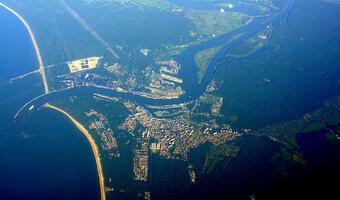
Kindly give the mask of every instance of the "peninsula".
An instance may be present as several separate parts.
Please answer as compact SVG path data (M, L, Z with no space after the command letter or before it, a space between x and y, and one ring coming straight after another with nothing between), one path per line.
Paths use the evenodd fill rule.
M99 179L100 186L101 200L105 200L106 199L105 192L104 180L101 163L99 153L98 148L94 140L89 133L83 126L82 124L81 124L73 118L73 117L63 110L57 107L51 105L47 103L47 104L44 105L45 107L53 109L58 111L62 113L68 117L77 127L86 137L90 144L95 157L97 168Z

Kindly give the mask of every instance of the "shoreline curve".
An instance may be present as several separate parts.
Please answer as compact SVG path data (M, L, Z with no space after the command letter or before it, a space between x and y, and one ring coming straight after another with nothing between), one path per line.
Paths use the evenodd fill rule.
M44 67L41 56L40 51L38 46L34 35L29 25L26 21L25 19L12 9L0 2L0 6L4 7L6 9L16 16L24 25L29 33L31 39L36 53L39 64L39 71L42 76L44 86L45 94L48 94L49 92L48 86L45 74Z
M68 117L76 126L86 137L90 144L94 155L95 157L99 179L100 186L101 200L106 200L105 189L104 182L104 178L103 174L102 169L100 158L98 148L94 140L87 130L84 128L85 127L73 118L73 117L63 110L59 108L46 103L44 106L45 107L53 109L60 112Z

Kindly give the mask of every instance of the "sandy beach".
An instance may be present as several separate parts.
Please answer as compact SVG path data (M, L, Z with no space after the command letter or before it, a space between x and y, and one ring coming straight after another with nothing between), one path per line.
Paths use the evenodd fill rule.
M97 168L99 179L101 196L101 200L105 200L106 199L105 192L104 180L101 163L99 153L98 148L94 140L89 133L84 127L84 126L74 119L73 117L63 110L57 107L51 105L47 103L44 106L58 111L62 113L68 117L77 127L86 137L90 144L95 157Z
M44 67L41 56L40 51L38 46L34 35L29 25L23 17L21 16L16 12L2 3L0 3L0 6L2 6L6 9L12 13L16 16L17 16L19 20L23 23L28 31L32 41L33 45L34 46L37 57L39 64L39 72L41 73L43 81L45 92L45 94L49 93L48 85L47 82L45 74Z

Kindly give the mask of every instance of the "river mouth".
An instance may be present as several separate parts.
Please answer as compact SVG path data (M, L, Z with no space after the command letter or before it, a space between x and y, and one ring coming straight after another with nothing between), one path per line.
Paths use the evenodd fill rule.
M39 66L32 42L26 28L18 18L0 5L0 90L1 94L0 103L0 173L2 178L0 182L0 199L97 199L100 195L98 177L96 173L96 168L93 156L87 142L73 125L57 113L42 109L38 112L25 112L25 116L17 120L13 119L15 112L29 100L44 93L41 77L38 73L10 82L11 78L36 70Z
M87 95L91 96L96 93L104 94L108 96L114 96L122 98L123 100L127 100L137 102L140 104L157 105L163 105L179 103L183 101L190 100L194 99L200 96L204 92L206 87L213 78L216 72L215 65L211 65L208 70L213 70L210 74L211 77L209 79L209 72L204 76L206 76L200 85L197 84L195 79L191 79L194 81L187 83L186 87L188 92L191 91L180 99L166 100L160 100L150 99L128 93L121 93L114 91L106 89L93 87L79 87L68 90L58 92L49 94L33 102L26 107L26 111L32 106L35 105L34 110L38 109L47 102L57 100L66 96L76 96ZM25 120L26 118L40 113L41 112L24 112L25 116L20 115L18 121ZM218 53L221 57L214 57L217 63L224 55L226 51L238 42L235 42L235 44L228 46L224 46L225 50ZM183 64L187 58L189 64L195 63L192 61L192 57L187 57L183 54ZM194 73L189 69L186 76L183 71L182 75L184 77L189 77ZM258 27L254 27L253 34L257 34L255 30ZM200 49L195 52L205 48L206 47L194 47ZM252 32L250 35L243 36L244 38L251 37ZM53 121L49 123L65 123L61 122ZM192 65L192 70L197 67L194 65ZM176 59L179 61L181 59L180 57ZM40 110L44 113L44 108ZM230 34L236 34L236 31ZM239 30L236 30L242 32L243 29ZM191 55L190 51L187 55ZM202 153L197 156L203 155ZM207 44L208 46L213 44ZM23 137L27 137L25 134ZM3 129L1 126L0 130ZM249 26L245 28L250 28ZM196 53L191 53L194 55ZM14 126L18 124L13 124ZM6 183L3 183L4 186ZM162 173L163 171L159 172Z
M108 95L120 97L127 100L135 101L143 105L164 105L177 104L194 100L203 94L213 79L217 70L217 64L225 55L228 50L243 40L252 37L260 31L288 14L293 8L296 0L290 0L284 8L273 15L269 17L262 17L256 18L250 23L240 28L217 37L190 47L185 50L175 57L175 60L184 67L179 71L179 76L184 79L182 86L186 93L178 98L176 99L152 99L143 97L130 93L120 93L112 90L93 87L85 87L75 88L65 91L58 91L47 95L41 98L37 101L33 101L27 105L29 107L35 104L41 106L49 101L64 95L70 96L75 95L89 95L95 93L102 93ZM194 59L195 55L199 52L203 50L218 46L224 45L214 56L211 60L200 84L198 84L196 73L198 69ZM200 3L195 3L196 6L192 6L191 1L171 1L174 3L182 6L195 7ZM214 4L208 3L208 4L201 2L200 8L201 9L218 9ZM228 43L234 36L241 33L245 33L240 37ZM244 12L247 12L247 9L243 9ZM223 1L219 1L218 3L225 2Z

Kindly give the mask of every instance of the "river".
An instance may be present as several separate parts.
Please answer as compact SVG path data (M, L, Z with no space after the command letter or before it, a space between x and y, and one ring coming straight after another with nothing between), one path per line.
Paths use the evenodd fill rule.
M233 31L227 33L215 38L190 47L186 49L180 54L175 57L175 60L183 66L179 74L184 81L182 87L187 92L178 99L160 100L151 99L132 94L120 93L112 90L90 87L74 88L70 90L52 93L36 100L26 106L29 107L34 104L42 105L52 99L67 95L82 95L91 94L95 92L118 97L135 101L143 105L145 104L154 105L161 105L176 104L196 99L205 92L207 87L213 78L217 69L217 64L224 56L228 49L229 49L245 39L253 36L263 29L267 26L275 22L288 14L294 6L296 0L290 0L285 7L278 11L273 15L269 17L263 17L255 18L252 22L247 25ZM203 50L219 46L224 45L211 60L200 85L197 81L197 75L198 68L194 60L195 55L199 52ZM189 1L171 1L182 6L196 7L192 4L184 3ZM205 4L200 8L209 9L216 9L215 5ZM229 42L234 36L241 33L245 33L245 34L231 42ZM247 7L238 11L247 13L249 9Z
M1 68L0 85L0 92L7 95L0 100L0 106L2 110L0 118L1 131L0 140L0 174L2 178L0 182L0 197L15 199L30 198L61 199L98 199L100 195L97 173L93 155L90 146L84 137L65 116L52 110L42 109L38 112L28 112L17 121L13 123L12 116L26 102L43 93L43 88L39 74L16 81L12 84L7 83L11 77L38 69L35 53L29 36L21 22L9 12L0 7L0 36L1 48L0 60L5 67ZM159 100L149 99L131 94L120 93L110 90L91 87L81 87L49 94L29 104L27 108L34 104L38 108L48 101L65 96L99 93L107 95L116 96L138 102L142 104L154 104L161 105L179 103L197 98L203 93L215 74L217 62L224 56L227 50L244 39L252 36L267 26L286 15L294 6L295 0L290 0L287 6L275 15L269 18L257 18L251 23L239 29L220 36L213 39L188 48L175 58L183 67L180 75L184 80L183 88L187 93L178 99L170 100ZM193 57L200 51L225 44L235 35L244 32L248 33L226 45L215 55L210 63L201 83L197 84L196 72L198 70ZM216 9L206 5L205 9ZM13 50L8 51L9 47ZM175 3L180 1L172 1Z

